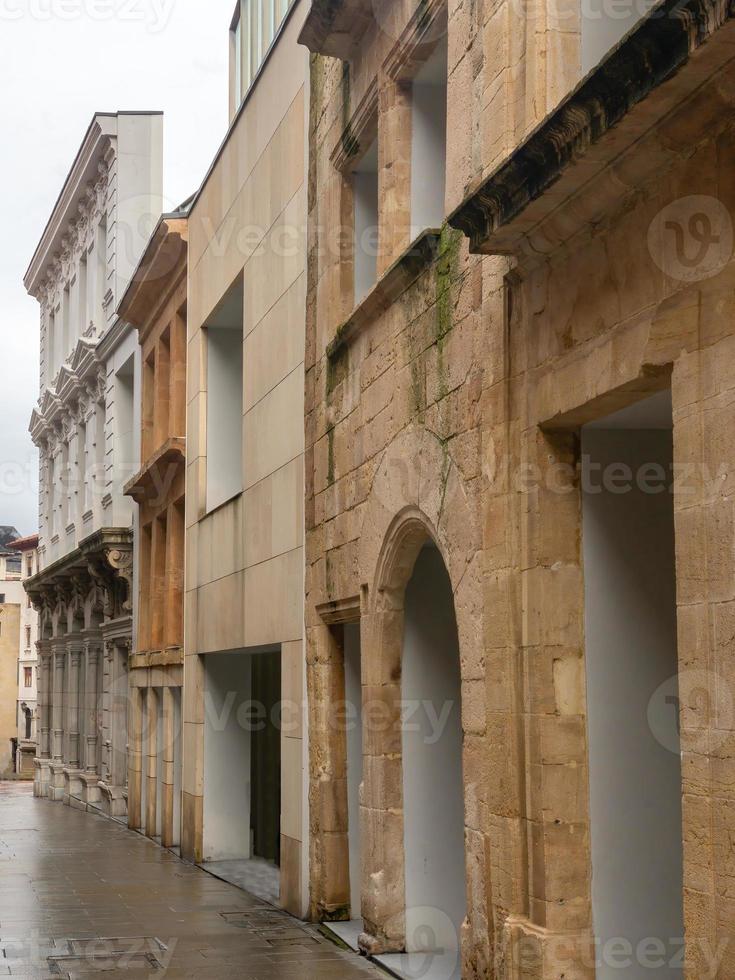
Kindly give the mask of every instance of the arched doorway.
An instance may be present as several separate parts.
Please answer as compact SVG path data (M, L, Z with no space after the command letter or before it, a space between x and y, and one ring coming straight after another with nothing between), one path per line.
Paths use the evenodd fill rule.
M462 764L461 681L458 635L451 583L440 552L430 541L420 549L405 593L402 674L403 723L402 728L406 924L406 951L443 956L447 967L441 975L460 977L459 956L461 926L466 914L464 835L464 802Z

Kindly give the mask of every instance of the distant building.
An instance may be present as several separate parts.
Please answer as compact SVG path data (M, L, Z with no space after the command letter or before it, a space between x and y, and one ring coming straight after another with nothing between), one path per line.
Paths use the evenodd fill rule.
M17 737L16 712L18 658L21 635L21 606L26 601L21 580L21 556L10 548L10 542L19 536L15 528L0 525L0 779L11 777L15 774L15 753Z
M40 457L39 571L25 584L39 612L39 750L36 762L35 793L83 808L99 809L109 815L125 815L127 791L127 667L132 638L133 552L133 505L121 491L139 459L139 355L135 334L115 313L162 208L162 117L160 113L95 113L25 275L26 290L40 302L40 398L29 427Z
M19 646L17 665L17 739L15 761L16 774L21 777L34 778L34 763L37 747L37 661L38 615L31 602L30 597L24 594L21 598ZM11 541L8 548L19 555L21 581L31 578L37 571L38 553L38 534Z

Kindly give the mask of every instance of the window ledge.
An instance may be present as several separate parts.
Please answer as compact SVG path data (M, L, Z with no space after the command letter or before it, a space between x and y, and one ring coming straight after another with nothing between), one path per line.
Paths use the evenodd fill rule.
M204 520L215 514L220 510L233 503L244 495L244 489L239 489L220 502L205 510L200 519L200 520Z
M421 273L438 255L442 229L426 229L420 234L380 277L370 291L361 299L348 318L337 330L334 337L327 347L327 358L334 359L342 351L363 328L389 307L418 277Z
M123 490L124 494L131 497L139 504L156 499L160 500L162 488L170 488L171 467L177 469L184 466L185 460L185 437L171 437L166 440L146 461L140 471L125 484Z

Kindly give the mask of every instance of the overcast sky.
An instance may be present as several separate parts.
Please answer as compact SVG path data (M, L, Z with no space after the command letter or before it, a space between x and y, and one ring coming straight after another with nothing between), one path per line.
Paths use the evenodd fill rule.
M94 111L160 110L164 112L164 192L168 206L179 203L198 187L227 129L228 31L235 0L0 0L0 227L0 525L14 524L23 535L37 530L37 460L28 432L29 417L38 398L38 303L25 294L22 278Z

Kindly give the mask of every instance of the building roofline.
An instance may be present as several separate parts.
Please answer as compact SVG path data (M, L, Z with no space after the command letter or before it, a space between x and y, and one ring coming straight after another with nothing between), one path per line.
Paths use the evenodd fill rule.
M712 0L661 0L609 54L520 145L496 170L474 187L449 217L449 224L469 237L471 251L489 254L506 254L514 251L516 240L522 238L526 208L542 197L579 161L615 127L620 125L632 110L680 72L699 48L729 22L735 22L735 5ZM652 107L646 125L654 125L657 107ZM602 146L594 158L603 156Z
M295 11L304 0L293 0L282 20L262 60L247 92L236 112L229 124L225 135L212 160L203 178L199 187L192 196L189 203L189 213L193 210L208 183L234 132L244 111L255 91L259 81Z
M146 287L153 282L160 283L167 282L172 276L186 268L188 235L188 221L191 197L179 209L161 215L133 273L130 282L117 307L117 315L140 330L147 318L136 312L136 304ZM170 242L175 254L163 254Z
M116 112L95 112L87 129L60 191L23 278L25 287L29 294L35 295L40 280L59 232L78 198L84 179L96 162L100 161L107 148L105 142L117 135L117 127L109 121L129 116L147 117L164 115L161 111L136 111L125 110Z
M17 539L8 543L7 547L13 550L22 551L32 550L38 547L39 536L38 533Z

